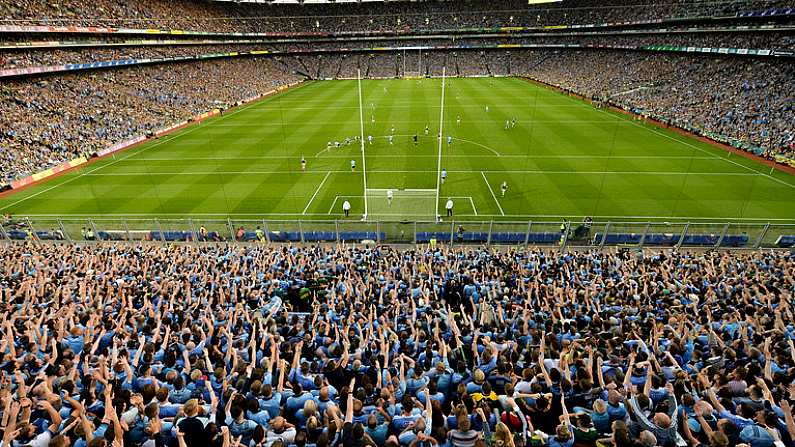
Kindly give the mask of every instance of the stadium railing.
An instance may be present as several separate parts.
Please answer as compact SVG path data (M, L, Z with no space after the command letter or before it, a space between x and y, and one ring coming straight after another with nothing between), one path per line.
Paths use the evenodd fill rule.
M541 221L508 222L504 221L368 221L332 220L326 221L292 220L146 219L14 218L0 226L0 240L7 242L22 241L134 241L200 243L217 241L244 243L354 243L425 244L527 246L585 247L596 248L621 246L635 247L749 248L795 248L795 224L762 223L613 221L595 222L588 226L581 222Z

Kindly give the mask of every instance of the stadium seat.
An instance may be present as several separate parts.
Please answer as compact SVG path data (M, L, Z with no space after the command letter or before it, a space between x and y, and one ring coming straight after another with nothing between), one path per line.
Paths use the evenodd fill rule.
M739 247L746 246L749 241L749 237L743 234L741 235L726 235L721 242L721 247Z
M14 240L22 240L26 239L27 235L28 234L24 231L18 230L9 230L11 231L7 231L8 238Z
M36 235L38 239L43 240L63 240L63 237L55 233L53 233L46 231L36 231Z
M439 242L451 242L451 236L449 232L417 232L415 236L417 243L428 243L431 239L435 239Z
M642 234L634 233L608 233L604 236L603 233L595 233L593 240L593 245L600 245L604 244L609 245L636 245L640 243L643 236ZM603 237L605 241L602 241Z
M527 238L527 233L509 232L503 233L492 233L491 243L496 244L513 244L524 243Z
M207 236L203 236L198 234L196 236L196 240L200 242L207 242L211 241L220 240L219 235L216 231L211 231L207 233Z
M101 230L97 232L97 239L105 241L121 241L126 239L126 232L118 231L109 231Z
M528 244L555 244L559 242L561 237L560 233L554 232L542 232L538 233L529 233Z
M286 233L276 231L272 231L268 233L268 239L272 242L282 242L286 241Z
M783 248L788 248L795 247L795 235L781 235L776 239L775 246Z
M488 232L464 232L460 241L473 243L485 243L489 241ZM456 237L456 241L459 241L458 235Z
M328 232L320 231L313 231L311 232L304 232L304 242L333 242L337 240L336 232L326 231Z
M246 231L243 236L243 237L240 242L253 242L258 240L257 236L255 231Z
M366 231L352 231L350 232L340 232L339 237L340 241L346 241L381 240L385 240L385 232L379 232L381 233Z
M188 241L192 240L192 231L151 231L149 235L149 239L155 241L161 241L173 242Z

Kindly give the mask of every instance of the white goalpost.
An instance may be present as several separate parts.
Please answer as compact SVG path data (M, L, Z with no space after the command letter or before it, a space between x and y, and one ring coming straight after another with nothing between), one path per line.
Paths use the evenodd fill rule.
M446 69L443 65L442 80L440 116L438 139L438 154L437 159L436 186L435 209L434 219L438 219L440 215L439 210L440 180L441 182L441 159L442 155L443 133L444 105L445 89Z
M436 177L435 182L428 175L418 175L399 178L378 175L371 179L374 183L368 183L366 167L366 147L376 155L381 151L408 150L415 151L420 150L416 141L412 144L409 139L412 134L399 134L394 146L390 143L389 149L379 145L380 138L372 147L364 142L363 100L361 88L361 72L357 73L359 96L362 165L364 179L363 184L364 219L373 218L389 218L438 219L440 207L439 203L440 197L442 161L441 161L444 136L443 124L444 120L444 100L446 85L446 68L443 66L441 105L437 143ZM472 201L469 197L456 197L459 199ZM431 145L428 149L433 150L432 141L427 142ZM415 132L414 136L419 136L419 132ZM428 160L432 164L432 158Z
M364 203L364 207L363 220L366 220L368 215L367 178L366 168L364 135L363 112L362 102L361 79L360 69L357 69L357 78L359 103L360 121L360 139L362 162L362 167L363 183L364 195L363 199Z

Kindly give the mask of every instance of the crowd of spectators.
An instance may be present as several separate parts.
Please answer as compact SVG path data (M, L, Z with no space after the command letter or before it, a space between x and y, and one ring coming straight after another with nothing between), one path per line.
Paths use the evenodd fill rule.
M476 46L494 46L503 44L526 45L566 45L636 47L652 45L739 48L782 50L795 50L795 34L788 32L767 32L683 33L615 34L590 35L586 34L555 34L523 36L489 37L476 37L393 39L359 40L352 38L334 41L328 40L311 40L300 42L293 40L264 40L254 43L248 40L237 43L176 45L172 44L154 45L138 45L72 48L47 47L34 49L24 48L0 50L0 69L55 65L129 59L192 57L209 54L263 50L283 52L322 51L334 51L377 47L406 48L422 46L458 48Z
M769 150L768 155L792 155L795 141L795 114L793 108L795 69L789 61L735 57L679 55L668 53L596 50L526 50L522 49L458 50L442 51L367 53L287 55L280 58L233 58L203 62L167 64L8 81L0 87L0 181L8 182L179 121L219 106L225 106L268 90L277 85L303 78L318 79L353 78L360 69L364 77L383 78L420 75L439 76L444 65L450 76L523 75L588 96L608 100L617 105L652 115L701 134L715 135Z
M110 47L106 48L56 49L52 48L32 50L0 50L0 69L5 69L26 67L99 62L104 61L134 59L156 59L165 58L196 57L204 55L242 51L262 50L271 47L261 44L235 45L145 46Z
M733 16L739 12L760 11L772 8L792 6L790 2L779 0L683 0L672 2L641 0L568 0L551 4L529 5L523 0L503 0L498 4L485 0L468 0L465 8L453 1L346 3L342 4L270 5L246 3L179 0L138 0L119 2L104 0L89 3L78 0L52 2L44 0L1 0L0 8L5 12L0 24L71 25L122 27L144 29L151 28L227 32L290 32L389 31L455 29L470 27L533 26L659 20L669 18L708 16Z
M706 56L694 57L684 55L613 51L577 51L556 51L528 59L536 61L532 66L520 71L534 78L581 94L587 97L596 97L661 118L679 126L705 134L716 135L766 149L772 153L789 154L790 159L795 157L795 84L795 65L786 60L779 60Z
M479 447L664 446L758 447L791 446L795 438L793 370L795 357L792 298L795 290L795 256L781 252L689 253L507 251L420 246L413 249L304 246L19 244L0 246L0 296L2 307L2 421L2 446L297 446Z
M0 87L0 182L21 178L85 154L90 154L109 146L220 107L224 107L268 91L298 78L287 73L279 63L271 59L254 57L223 60L141 66L120 70L98 71L29 79L24 78L4 81Z

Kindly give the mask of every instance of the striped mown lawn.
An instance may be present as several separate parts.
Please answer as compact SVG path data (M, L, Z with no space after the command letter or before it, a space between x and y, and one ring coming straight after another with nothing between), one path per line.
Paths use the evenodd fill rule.
M357 81L317 81L243 107L0 199L0 212L37 217L244 218L322 220L342 219L342 203L351 203L351 220L358 220L364 212L366 195L369 219L390 220L432 219L435 212L441 94L441 79L362 81L364 158L357 137L361 135ZM448 172L439 194L439 210L452 198L456 220L554 220L564 216L576 219L586 216L604 220L710 220L795 222L795 177L694 139L610 112L517 78L446 79L440 167ZM307 159L306 172L301 172L301 157ZM499 186L505 181L508 187L504 197ZM391 204L386 197L386 190L394 191Z

